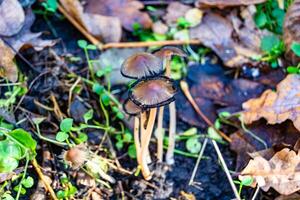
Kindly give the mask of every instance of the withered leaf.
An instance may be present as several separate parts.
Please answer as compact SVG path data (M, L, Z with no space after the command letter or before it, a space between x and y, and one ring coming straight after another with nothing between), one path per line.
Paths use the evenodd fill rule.
M249 100L242 105L244 110L242 114L243 119L246 124L249 124L261 118L265 118L270 124L281 123L288 119L292 120L296 128L300 131L300 75L290 74L282 81L277 85L276 92L269 89L264 92L259 98Z
M284 35L283 39L287 49L285 54L288 59L294 64L298 64L300 60L300 58L295 55L291 49L292 42L296 42L300 43L300 23L299 25L300 19L300 0L295 0L291 6L289 7L285 17L284 24Z
M300 159L300 155L293 151L288 149L289 148L284 148L284 149L276 153L269 161L260 156L255 157L254 159L250 161L239 177L240 181L248 177L252 177L254 180L252 186L255 187L257 183L261 190L268 191L270 187L274 188L278 193L285 195L289 195L299 190L300 188L300 173L299 169Z
M22 7L18 1L19 0L2 0L4 1L0 1L0 36L11 36L19 32L23 25L25 20L25 15L23 10Z
M222 8L230 6L234 6L249 5L257 4L265 2L267 0L197 0L197 2L195 3L197 7L208 7L206 6L213 7L217 7Z
M184 17L187 11L193 7L186 5L185 5L179 2L171 2L168 6L166 12L167 10L167 13L163 18L168 25L173 25L177 23L178 18L183 17Z
M63 6L67 11L67 12L80 22L87 30L87 31L104 42L119 42L121 39L122 30L121 28L121 24L120 20L116 17L112 16L106 16L98 14L93 14L84 12L84 8L83 7L78 0L60 0L60 1Z
M22 28L18 33L11 37L0 37L0 53L1 57L0 62L0 66L4 68L0 70L0 77L7 77L11 81L16 83L18 76L17 66L14 62L15 52L19 51L23 47L32 47L36 50L39 51L48 46L52 46L57 42L54 40L43 40L40 38L41 32L35 33L31 33L30 29L35 19L34 15L31 10L27 10L25 19L24 24Z
M85 7L85 12L93 14L100 14L98 15L117 17L121 22L123 27L127 30L129 31L133 31L133 25L136 23L140 24L143 28L151 28L152 24L152 21L149 15L145 12L139 11L144 8L144 5L140 2L136 0L116 0L112 1L102 0L87 0L87 3ZM112 30L114 29L110 29L110 31Z
M15 53L8 47L4 44L3 40L0 39L0 56L1 54L0 64L1 68L0 69L0 75L1 77L5 77L12 82L16 82L18 77L18 72L17 67L13 59L14 59Z
M190 38L199 40L206 46L212 49L222 60L226 66L231 67L238 67L246 63L254 63L252 57L260 55L261 51L258 51L260 43L260 39L258 42L249 36L255 36L259 33L255 30L251 30L250 27L244 27L243 29L236 33L238 37L240 36L241 41L238 43L233 40L233 34L237 29L231 21L224 17L220 15L212 13L207 13L203 18L201 23L197 26L190 29ZM249 45L249 41L251 41L251 45ZM237 23L237 20L234 21Z

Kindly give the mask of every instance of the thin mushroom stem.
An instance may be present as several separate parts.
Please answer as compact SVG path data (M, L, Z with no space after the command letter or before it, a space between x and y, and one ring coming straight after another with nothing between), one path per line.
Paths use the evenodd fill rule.
M135 120L134 123L134 141L136 150L137 158L137 162L140 163L139 158L139 157L141 150L140 141L139 132L140 128L139 130L139 124L140 122L138 117L135 117L134 120Z
M175 144L176 126L176 109L175 102L173 102L169 104L170 119L169 128L169 136L168 147L166 155L166 162L171 165L174 164L174 154Z
M150 111L148 121L146 128L147 129L142 130L142 134L141 149L140 157L141 165L140 163L142 173L144 178L147 180L150 180L151 178L151 174L149 168L147 164L147 155L148 147L150 142L153 129L155 121L157 110L157 108L151 108Z
M200 109L193 98L189 90L188 85L185 81L180 81L180 86L184 94L188 100L191 104L194 109L199 116L211 127L222 137L226 140L226 141L231 142L231 138L226 135L226 134L219 130L215 128L214 124L212 123Z
M163 132L164 134L163 127L163 121L164 107L160 107L159 109L158 116L156 132L157 142L157 158L159 162L162 162L163 156L163 139L164 135Z
M145 133L146 130L145 125L147 121L147 116L146 112L142 112L144 113L141 113L141 122L140 127L141 133L141 137L140 141L144 141L146 136ZM147 163L151 163L151 158L148 147L147 146L146 153L146 157L145 155ZM141 160L140 161L141 163Z

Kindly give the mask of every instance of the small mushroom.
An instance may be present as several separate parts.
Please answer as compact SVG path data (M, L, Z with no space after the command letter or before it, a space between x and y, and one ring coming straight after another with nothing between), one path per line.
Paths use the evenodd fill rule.
M123 105L123 108L126 113L130 115L136 115L142 112L142 108L137 105L129 98L127 99L126 99Z
M139 79L141 78L154 76L162 73L163 71L163 62L160 58L153 55L149 53L141 52L142 53L137 53L131 56L125 60L121 67L121 74L126 77L134 79Z
M174 155L175 144L176 122L176 109L175 102L173 102L169 104L170 119L169 122L169 139L167 152L166 157L166 161L169 165L174 163L173 155ZM155 52L154 55L158 57L163 60L165 72L166 77L170 77L171 75L171 59L174 55L182 57L187 57L187 54L179 48L170 46L166 46ZM163 149L163 139L162 132L163 128L162 125L164 109L162 106L159 110L158 117L158 124L156 132L157 134L157 157L159 161L162 161Z
M134 84L130 91L129 95L131 100L136 104L144 108L151 108L163 106L175 100L174 97L176 90L173 80L167 77L163 76L158 77L146 78L139 81Z

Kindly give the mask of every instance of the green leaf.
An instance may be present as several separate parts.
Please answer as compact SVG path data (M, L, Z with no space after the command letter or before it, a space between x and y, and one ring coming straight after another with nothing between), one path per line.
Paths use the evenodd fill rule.
M191 153L199 153L200 149L201 151L201 146L202 146L197 137L193 137L189 138L186 142L186 149Z
M125 118L125 115L121 112L117 112L116 117L121 120Z
M136 149L134 144L133 144L129 146L127 151L130 158L135 159L136 157Z
M257 27L261 28L265 26L267 23L267 17L265 13L263 12L256 12L254 18L255 23Z
M36 141L32 138L31 134L26 131L22 129L16 129L14 130L9 133L11 137L12 137L22 144L23 145L29 149L33 152L35 152L36 146L37 145Z
M69 135L65 132L64 132L60 131L62 132L58 132L56 136L56 140L60 142L62 142L69 138Z
M57 0L47 0L47 4L48 8L49 9L53 12L57 12L56 11L58 7L58 5Z
M86 42L88 41L82 40L78 40L77 43L79 47L83 49L87 48L88 43Z
M69 189L69 195L71 196L75 195L78 190L77 189L75 186L71 185Z
M85 47L89 50L97 50L97 46L96 46L92 44L89 44Z
M287 72L290 74L295 74L299 73L299 68L298 67L290 66L288 67L287 68Z
M1 141L0 142L0 158L5 158L10 157L15 159L20 160L23 154L22 153L21 147L16 143L8 139Z
M83 133L79 133L78 137L75 139L79 140L80 143L82 143L86 141L87 141L88 137L87 134Z
M4 158L0 158L0 173L12 172L13 170L17 168L19 163L17 159L10 157L2 157Z
M101 85L97 83L93 84L93 88L92 86L93 93L94 92L99 95L101 95L104 91L104 87Z
M221 112L217 115L221 118L227 118L231 116L231 113L224 111L225 112Z
M122 140L117 140L119 141L115 144L117 149L120 150L123 148L124 144Z
M219 119L217 119L214 124L214 125L216 129L220 129L221 128L221 124Z
M58 199L62 199L66 197L66 192L62 190L59 190L56 194L56 195Z
M21 192L19 192L23 195L27 194L26 193L26 189L21 186L23 185L20 184L16 186L12 189L16 192L18 192L20 186L21 188Z
M22 181L22 185L26 188L31 188L32 187L34 183L34 179L30 176L27 177L27 178Z
M291 46L291 50L295 53L294 54L300 57L300 43L294 42L293 42Z
M128 133L125 133L123 136L123 141L126 143L130 143L133 139L132 134Z
M252 185L253 181L254 181L252 177L245 177L241 182L241 184L245 186L249 186Z
M208 129L208 134L210 138L216 140L220 140L218 141L222 140L222 137L216 132L214 128L210 127Z
M101 95L101 100L105 106L108 106L110 103L110 97L108 95L104 94Z
M83 115L83 116L85 123L88 123L89 120L93 118L93 113L94 113L93 109L90 109L90 110Z
M274 35L267 35L269 36L264 36L261 41L261 46L260 46L262 51L267 52L271 52L273 48L275 48L280 45L280 41L279 38Z
M3 200L14 200L14 198L8 193L3 194L1 197Z
M66 118L62 120L60 124L60 130L64 132L68 132L72 130L71 129L73 124L73 119L71 118Z
M191 128L187 129L189 130L184 131L183 135L185 136L189 136L197 134L197 128L193 127Z

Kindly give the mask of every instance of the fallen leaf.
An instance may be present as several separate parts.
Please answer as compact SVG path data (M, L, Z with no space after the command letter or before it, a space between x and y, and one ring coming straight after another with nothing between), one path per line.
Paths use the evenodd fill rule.
M257 184L263 191L268 191L270 187L274 188L278 193L285 195L289 195L299 190L300 188L300 173L299 169L300 159L300 155L286 148L276 153L269 161L264 158L259 156L250 161L245 169L241 173L239 177L240 180L250 177L254 179L252 186L253 188Z
M25 15L22 7L18 1L19 0L4 0L0 2L0 36L11 36L19 32L23 26L25 19Z
M284 22L284 35L283 37L286 48L286 52L285 55L293 64L297 64L300 60L300 58L294 54L292 50L291 49L291 45L295 42L300 43L300 27L299 23L300 13L300 0L295 0L290 6L287 11L286 14Z
M83 7L78 0L60 0L61 3L68 13L76 19L85 27L87 31L96 37L104 42L119 42L121 39L122 32L120 20L116 17L112 16L105 16L97 14L93 14L84 12L84 8Z
M36 50L39 51L43 49L48 46L53 46L58 41L54 40L42 40L40 37L42 33L41 32L35 33L31 33L30 29L35 19L34 15L29 8L26 12L25 20L23 26L20 31L16 34L10 37L0 37L0 56L1 54L0 64L3 70L0 71L0 76L8 78L11 82L16 82L18 78L18 72L17 67L14 61L15 54L22 48L27 47L32 47Z
M160 20L155 22L152 24L152 31L155 33L163 35L167 33L169 28L168 27L168 26L161 21Z
M242 116L245 123L249 124L261 118L265 118L269 124L274 124L283 122L289 119L293 121L295 127L300 131L300 112L299 114L300 106L300 75L290 74L282 81L277 85L276 92L269 89L264 92L259 98L249 100L242 105L243 109Z
M14 60L15 53L8 47L4 44L3 40L0 39L0 56L1 54L0 65L1 66L0 75L2 77L7 77L9 81L14 82L16 82L18 78L18 70Z
M184 17L188 10L189 10L193 7L186 5L185 5L179 2L172 2L168 5L167 9L167 13L163 18L168 25L173 26L171 25L176 25L177 23L178 18L183 17Z
M222 8L230 6L237 6L250 5L262 3L266 1L267 0L196 0L198 1L194 4L198 7L215 7Z
M139 11L144 8L144 4L139 1L135 0L116 0L112 1L102 0L87 0L87 3L85 7L85 12L93 14L97 14L105 16L111 16L116 17L121 21L122 25L125 29L129 31L133 31L133 25L136 23L140 24L143 28L148 29L146 28L151 28L152 24L152 21L149 15L145 12ZM114 29L109 29L112 30Z
M253 66L259 65L259 62L252 59L261 55L260 44L261 38L269 32L265 31L262 31L256 28L255 24L252 17L254 13L255 7L254 8L250 6L241 10L240 17L238 15L237 10L233 10L227 17L227 18L217 14L209 12L203 18L201 23L197 26L190 29L190 35L189 33L191 39L198 39L201 43L210 48L219 56L226 66L231 67L239 67L249 63Z

